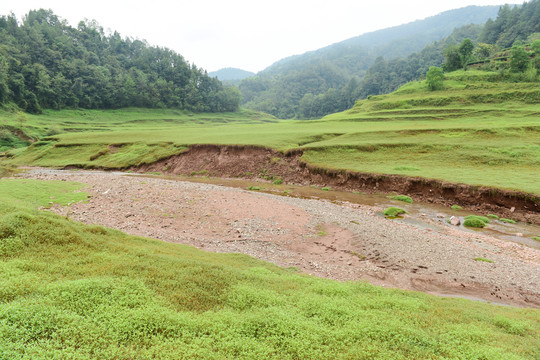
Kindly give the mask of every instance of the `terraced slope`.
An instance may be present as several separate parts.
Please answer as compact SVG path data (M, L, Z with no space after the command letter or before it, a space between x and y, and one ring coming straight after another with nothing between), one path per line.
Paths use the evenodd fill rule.
M393 174L427 178L478 186L483 185L540 195L540 184L537 180L540 164L540 83L512 82L498 73L471 71L446 74L445 90L429 92L424 82L409 83L391 95L377 96L359 102L350 110L313 121L277 121L256 119L252 116L238 115L238 121L203 121L197 116L179 121L168 121L170 113L160 118L155 112L149 120L139 115L136 122L128 116L111 117L108 113L92 113L92 117L84 127L78 118L78 128L91 130L46 137L26 148L9 152L3 161L13 164L28 164L46 166L64 166L126 168L150 163L178 154L194 144L228 145L249 145L270 148L283 152L302 153L301 161L315 167L378 174ZM48 120L52 126L63 127L67 120L60 112L57 118L49 112ZM41 118L32 116L23 127L24 131L30 130L30 124ZM99 123L99 128L90 126L91 121ZM100 121L100 116L111 121Z

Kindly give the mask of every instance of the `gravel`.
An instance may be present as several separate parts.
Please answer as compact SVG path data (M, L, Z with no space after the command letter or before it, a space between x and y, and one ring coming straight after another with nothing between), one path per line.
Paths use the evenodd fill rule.
M92 195L88 203L77 203L68 207L54 206L51 210L81 222L108 226L131 234L191 245L210 251L221 252L240 252L285 267L295 267L308 274L340 280L365 280L379 285L482 300L519 306L540 307L540 251L535 249L491 237L442 226L419 217L423 225L417 226L385 218L381 215L382 209L372 206L288 197L214 185L99 172L56 171L36 169L21 176L45 180L51 179L78 181L89 185L84 191ZM477 257L488 259L494 262L477 261Z

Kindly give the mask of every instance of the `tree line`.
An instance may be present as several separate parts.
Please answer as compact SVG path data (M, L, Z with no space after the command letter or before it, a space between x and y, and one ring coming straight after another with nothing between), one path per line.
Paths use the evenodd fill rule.
M38 113L45 109L81 108L98 109L107 109L127 107L175 108L198 112L213 112L234 111L238 109L240 98L238 90L234 88L225 88L219 80L209 77L206 71L188 63L183 57L170 49L151 46L144 41L121 37L117 32L105 34L102 27L94 21L81 21L76 28L69 25L50 10L29 11L20 24L14 14L0 17L0 105L13 103L27 112Z

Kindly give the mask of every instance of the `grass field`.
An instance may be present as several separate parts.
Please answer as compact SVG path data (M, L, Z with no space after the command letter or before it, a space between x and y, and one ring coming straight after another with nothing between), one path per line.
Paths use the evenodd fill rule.
M0 336L0 359L160 359L183 358L214 359L323 359L537 359L540 355L540 319L538 310L513 308L451 298L440 298L420 293L387 289L358 282L342 283L298 274L294 269L283 269L243 255L209 253L186 246L126 235L114 230L82 224L36 209L53 201L65 204L85 198L81 184L62 182L40 182L39 188L25 180L0 180Z
M48 112L39 116L28 116L22 123L17 115L6 112L0 115L7 126L19 126L29 136L41 139L28 147L10 151L4 163L49 166L67 166L123 168L144 163L150 163L181 151L191 144L245 144L269 147L283 151L299 148L304 148L304 160L317 166L366 172L416 176L523 191L539 195L540 137L540 83L514 83L499 79L498 74L470 70L446 74L445 90L428 92L424 82L409 83L391 95L375 96L359 102L350 110L313 121L279 121L258 113L245 111L232 114L196 115L164 110L75 111ZM52 131L60 134L47 136Z

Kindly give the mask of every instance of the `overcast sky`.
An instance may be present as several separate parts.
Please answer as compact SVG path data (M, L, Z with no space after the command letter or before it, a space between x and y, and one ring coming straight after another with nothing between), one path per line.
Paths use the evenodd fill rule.
M285 57L317 49L368 32L406 23L438 14L444 11L471 5L498 5L508 2L516 3L521 1L487 0L416 0L400 1L378 0L367 1L355 0L274 0L270 1L238 0L184 0L174 1L152 0L109 1L97 0L90 1L44 0L1 0L0 5L0 15L6 15L13 12L20 18L32 9L44 8L53 10L55 14L66 20L73 26L83 19L97 20L105 30L116 30L122 35L146 40L152 45L168 47L183 55L186 60L211 72L226 67L236 67L255 72L262 70L276 61Z

